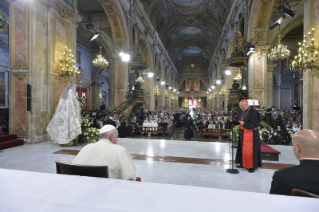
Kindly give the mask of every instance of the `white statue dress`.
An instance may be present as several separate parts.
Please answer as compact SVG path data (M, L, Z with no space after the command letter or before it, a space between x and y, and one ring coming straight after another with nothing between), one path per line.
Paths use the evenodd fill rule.
M46 129L50 136L53 141L59 144L67 144L69 143L82 133L81 130L81 111L80 104L76 98L76 87L74 83L70 83L65 90L61 96L56 110L54 115L52 119Z

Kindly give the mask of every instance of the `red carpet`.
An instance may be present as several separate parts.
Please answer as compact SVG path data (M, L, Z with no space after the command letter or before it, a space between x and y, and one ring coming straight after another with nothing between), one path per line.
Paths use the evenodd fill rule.
M264 154L280 154L282 153L265 144L264 145L260 145L261 149L261 153Z
M17 146L20 146L24 144L24 140L20 139L17 139L17 135L13 134L7 134L9 135L4 135L0 136L0 150L6 149Z
M279 154L281 154L280 152L265 144L263 146L262 144L260 145L261 149L262 160L279 161Z

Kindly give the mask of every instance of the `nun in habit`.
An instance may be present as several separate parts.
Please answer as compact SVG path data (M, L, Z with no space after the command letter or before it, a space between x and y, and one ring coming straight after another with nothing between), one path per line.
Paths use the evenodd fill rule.
M81 111L80 104L76 98L76 86L74 83L70 83L65 90L61 96L57 107L52 119L46 129L51 138L54 142L64 146L71 146L75 144L73 140L77 138L77 136L81 134Z

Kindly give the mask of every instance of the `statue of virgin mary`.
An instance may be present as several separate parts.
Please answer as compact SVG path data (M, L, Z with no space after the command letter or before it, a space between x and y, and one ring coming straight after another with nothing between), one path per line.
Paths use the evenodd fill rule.
M50 136L53 141L61 145L69 146L73 145L73 141L77 136L81 134L81 111L80 104L76 98L76 86L74 83L70 83L65 90L61 96L56 110L54 115L52 119L46 129Z

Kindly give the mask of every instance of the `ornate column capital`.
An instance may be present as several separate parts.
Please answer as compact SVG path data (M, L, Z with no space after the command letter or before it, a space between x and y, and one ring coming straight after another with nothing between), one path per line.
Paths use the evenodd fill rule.
M277 64L267 64L267 72L274 72L274 70L277 66Z

